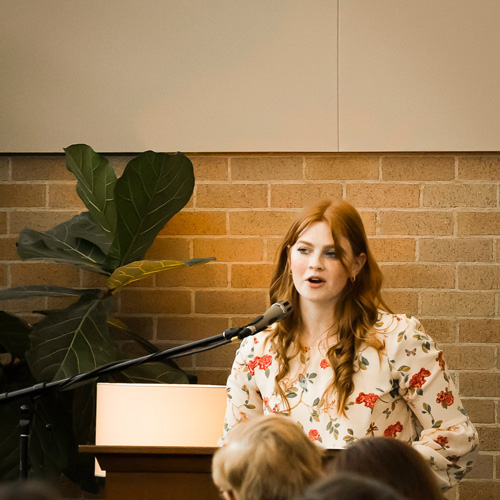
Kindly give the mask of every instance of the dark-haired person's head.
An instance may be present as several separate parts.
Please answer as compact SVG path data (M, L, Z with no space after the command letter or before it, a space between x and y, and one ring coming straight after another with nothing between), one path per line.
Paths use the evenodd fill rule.
M395 490L386 484L371 478L367 478L357 474L351 473L342 473L329 476L315 483L307 489L304 495L295 500L407 500Z
M365 477L370 477L389 485L409 500L442 500L443 497L433 472L420 453L407 443L388 437L363 438L338 454L328 469L328 473L334 475L348 472L359 474Z

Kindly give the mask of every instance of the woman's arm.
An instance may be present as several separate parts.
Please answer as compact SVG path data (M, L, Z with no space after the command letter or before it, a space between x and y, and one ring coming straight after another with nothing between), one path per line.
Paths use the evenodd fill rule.
M452 487L471 469L475 451L478 445L478 434L469 419L450 376L447 372L441 351L437 349L434 341L426 334L417 318L409 317L405 326L397 336L393 367L395 377L400 379L400 391L422 428L418 439L412 446L424 456L438 476L440 486L444 489ZM414 353L408 357L408 352Z
M219 441L219 445L223 445L226 435L234 426L255 416L263 414L263 403L262 398L258 390L255 379L250 372L249 367L249 362L254 358L253 349L253 337L247 337L242 342L236 354L231 371L227 381L227 404L224 425L223 435Z

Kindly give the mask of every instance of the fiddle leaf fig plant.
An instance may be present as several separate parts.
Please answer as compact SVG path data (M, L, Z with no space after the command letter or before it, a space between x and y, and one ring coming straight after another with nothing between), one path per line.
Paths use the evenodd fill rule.
M170 260L145 260L145 254L167 222L187 204L194 189L193 163L182 153L168 154L146 151L130 161L118 179L108 160L97 153L88 145L76 144L65 149L66 166L77 178L76 191L88 210L47 231L25 229L20 233L17 250L21 259L70 264L108 277L104 288L84 289L55 286L28 285L0 291L0 308L2 300L27 299L37 297L74 297L75 301L66 308L40 311L41 320L29 325L23 318L0 310L0 393L10 392L39 383L56 381L90 371L105 364L133 356L121 350L110 334L110 327L117 329L136 343L147 353L156 352L157 347L111 316L113 297L120 289L134 282L171 269L201 264L214 259L210 257L184 261ZM36 400L30 436L29 453L32 475L46 477L63 473L89 491L95 491L97 486L93 474L93 460L77 453L77 445L92 442L95 416L95 379L70 390L44 395ZM19 400L0 405L0 470L0 479L11 479L17 477L19 458ZM162 383L188 383L196 381L170 361L143 364L105 377L106 381Z

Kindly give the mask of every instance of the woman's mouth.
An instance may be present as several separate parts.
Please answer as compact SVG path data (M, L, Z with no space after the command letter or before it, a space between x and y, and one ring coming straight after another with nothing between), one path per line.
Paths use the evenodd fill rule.
M313 285L319 285L325 282L325 280L319 277L313 276L314 277L309 277L306 281Z

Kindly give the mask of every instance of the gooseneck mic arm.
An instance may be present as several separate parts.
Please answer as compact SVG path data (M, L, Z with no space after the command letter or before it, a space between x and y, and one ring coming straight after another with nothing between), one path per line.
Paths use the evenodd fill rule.
M227 329L223 333L166 350L159 351L145 356L128 360L117 361L98 367L93 370L60 380L44 383L39 383L31 387L0 394L0 404L16 399L26 397L38 397L45 393L63 390L73 385L96 378L103 375L127 369L145 363L173 359L212 349L226 344L234 340L241 339L261 331L274 323L282 320L290 314L292 310L291 304L286 301L273 304L263 315L257 317L249 324L244 327Z

